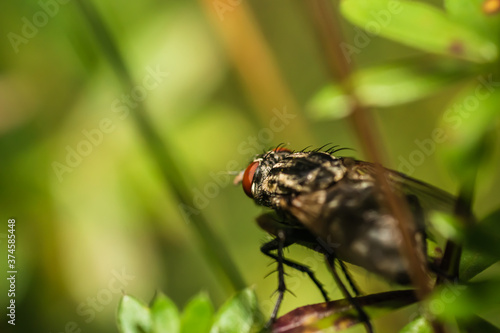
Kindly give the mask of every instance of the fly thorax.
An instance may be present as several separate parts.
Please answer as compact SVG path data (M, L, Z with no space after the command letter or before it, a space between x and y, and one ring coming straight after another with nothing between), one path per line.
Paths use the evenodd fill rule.
M296 153L285 156L280 160L273 164L263 160L259 177L256 181L258 187L254 197L257 203L263 205L274 208L283 208L282 203L290 203L295 197L305 194L324 190L332 186L344 177L347 171L341 158L336 158L331 155L319 152L306 152L302 153Z

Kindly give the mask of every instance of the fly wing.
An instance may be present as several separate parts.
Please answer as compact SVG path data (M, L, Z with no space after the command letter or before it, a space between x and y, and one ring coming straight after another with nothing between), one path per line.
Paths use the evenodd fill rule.
M384 168L389 181L395 187L407 195L413 195L417 197L425 212L434 211L452 212L455 206L456 198L449 193L436 187L408 176L402 173L392 170ZM352 170L361 175L375 177L377 167L372 163L360 161L354 161L355 164Z
M323 243L333 249L337 258L361 267L380 275L391 281L406 284L409 280L406 263L400 254L398 245L401 241L400 235L397 231L397 222L382 205L382 194L377 187L372 175L351 176L347 175L327 189L306 193L299 194L287 203L286 210Z

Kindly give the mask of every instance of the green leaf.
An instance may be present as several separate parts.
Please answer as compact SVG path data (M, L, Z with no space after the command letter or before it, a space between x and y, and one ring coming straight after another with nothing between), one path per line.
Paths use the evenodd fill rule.
M468 248L463 249L460 261L459 274L459 278L463 281L468 281L480 273L494 264L499 261L498 257L495 257L487 255L478 251L472 250Z
M151 332L151 321L150 312L147 306L140 301L130 296L124 295L121 300L118 309L118 325L121 333L147 333Z
M480 222L466 227L454 216L441 212L432 212L430 216L430 221L433 227L442 236L446 239L452 240L459 244L463 244L463 248L459 268L459 276L461 281L467 281L483 271L500 260L500 211L496 211ZM428 253L433 253L428 246Z
M442 62L431 64L423 62L418 63L414 62L403 62L396 64L392 64L369 68L358 72L354 75L353 80L356 87L356 94L358 98L368 105L384 107L403 104L417 100L435 93L441 88L445 88L451 83L465 76L463 69L454 64L446 63Z
M483 271L500 260L500 210L494 212L478 223L466 227L454 216L441 212L432 212L430 216L430 221L433 227L446 239L454 240L456 243L463 244L463 248L460 261L459 276L461 281L467 281Z
M166 296L162 293L156 294L156 296L151 307L151 317L152 321L153 333L160 333L165 332L178 333L180 326L179 312L175 304Z
M254 332L262 327L262 318L259 310L256 296L253 290L249 289L245 289L237 294L223 305L222 306L217 313L210 333L241 333Z
M499 118L498 109L500 102L500 80L489 73L488 75L478 77L452 101L443 116L442 126L446 133L446 141L442 146L442 157L445 164L458 180L467 182L474 178L478 169L489 157L493 148L493 143L497 134Z
M202 333L208 333L212 324L214 310L209 298L205 293L201 293L194 298L188 303L184 309L181 319L181 333L189 333L193 332Z
M307 109L308 112L311 117L317 119L340 119L346 117L351 113L353 105L350 101L349 96L345 95L341 86L340 85L328 84L315 94L308 104Z
M454 320L454 318L465 319L465 320L473 318L475 314L486 313L500 313L500 280L494 279L485 281L470 283L466 285L462 285L457 283L446 283L438 287L433 293L430 299L426 300L427 307L430 312L437 317L446 320Z
M443 250L441 246L434 240L431 238L433 237L430 232L429 234L428 232L426 242L427 256L428 258L435 261L436 259L440 260L443 256Z
M430 213L429 219L433 226L436 230L442 236L446 239L457 241L462 241L463 237L464 229L462 225L455 216L444 212L434 211Z
M481 221L470 228L466 230L465 246L470 249L474 250L494 260L498 261L500 258L500 210L497 210L489 215Z
M346 43L342 45L345 56L354 53L366 46L370 43L362 40L370 39L375 35L379 35L422 50L435 53L481 63L494 61L498 55L498 49L494 43L450 18L441 10L423 3L411 1L381 0L346 0L341 2L341 9L345 17L355 24L368 31L366 38L355 38L352 45Z
M415 101L435 93L469 74L458 64L448 62L436 62L431 64L415 60L410 62L406 61L399 63L374 67L357 71L351 78L355 93L362 105L370 107L389 107ZM343 91L340 85L330 84L321 89L309 102L308 111L311 116L320 119L324 118L335 119L342 118L350 114L352 106L350 99Z
M500 332L500 328L499 328L488 322L482 318L477 316L472 316L472 318L470 318L466 321L459 321L459 326L464 327L466 332L471 332L492 333L498 333Z
M430 324L425 318L421 317L419 317L408 324L399 332L402 333L431 333L434 331L433 330Z
M485 0L445 0L444 5L447 12L455 21L465 26L466 26L487 38L496 39L497 46L500 44L500 15L490 15L486 13L483 7L486 2Z

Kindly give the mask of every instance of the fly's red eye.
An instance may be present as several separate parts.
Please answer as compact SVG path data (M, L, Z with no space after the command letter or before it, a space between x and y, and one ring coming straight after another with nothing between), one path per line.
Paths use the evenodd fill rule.
M293 152L289 149L284 147L278 147L272 150L275 152L286 152L291 153Z
M243 176L242 183L243 189L247 196L251 198L253 198L253 197L251 189L254 176L256 170L260 163L259 161L254 161L247 167L245 171Z

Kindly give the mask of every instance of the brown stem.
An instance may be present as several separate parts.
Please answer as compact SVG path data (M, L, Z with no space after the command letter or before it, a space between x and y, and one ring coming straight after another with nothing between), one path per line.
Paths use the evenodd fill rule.
M234 67L249 98L255 107L254 109L261 124L268 125L274 108L281 108L285 106L288 112L294 115L294 119L287 126L287 132L294 133L294 139L298 141L309 142L313 141L314 136L307 125L307 121L299 111L299 106L281 74L274 56L261 31L248 3L244 1L240 2L232 7L232 11L228 11L223 14L216 12L214 0L198 0L204 9L222 44L230 61Z
M355 93L350 77L353 70L351 63L344 57L341 49L343 38L341 33L339 13L328 0L312 0L307 2L313 16L313 20L326 54L326 59L333 76L339 80L346 95L350 96L353 104L350 120L361 142L365 155L377 165L377 180L387 201L387 207L397 221L398 228L402 237L400 252L406 257L409 264L409 275L416 288L417 297L422 300L429 295L432 289L424 255L420 255L414 249L419 248L416 238L412 236L415 232L415 224L406 201L392 192L384 173L382 165L385 157L381 149L380 136L368 109L362 105ZM443 332L444 328L437 321L432 323L435 332Z
M380 136L372 120L369 110L360 103L349 80L353 68L343 55L341 50L342 38L338 23L339 19L334 19L333 15L338 13L328 1L324 0L308 1L314 16L314 22L318 22L317 27L327 54L327 58L334 75L339 78L346 94L350 96L353 102L352 113L350 119L355 130L359 137L366 156L377 164L377 179L386 198L388 207L397 221L403 239L401 251L408 259L412 281L417 288L417 295L421 299L428 295L431 289L424 259L419 257L414 249L418 248L414 236L413 224L413 219L406 202L392 192L383 172L382 163L385 159L381 150Z

